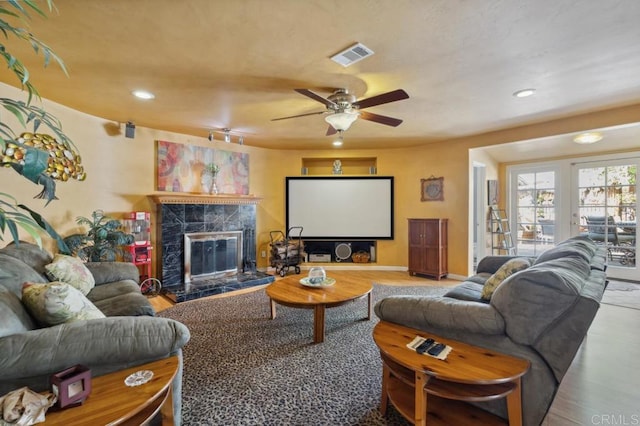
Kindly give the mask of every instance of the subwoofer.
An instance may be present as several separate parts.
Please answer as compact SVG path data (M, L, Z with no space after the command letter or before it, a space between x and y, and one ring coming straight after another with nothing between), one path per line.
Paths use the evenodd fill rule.
M345 260L350 260L352 253L351 243L340 242L335 244L335 256L337 263Z

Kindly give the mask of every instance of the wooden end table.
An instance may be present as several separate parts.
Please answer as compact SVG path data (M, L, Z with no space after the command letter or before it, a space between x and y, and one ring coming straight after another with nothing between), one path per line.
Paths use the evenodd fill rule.
M178 369L179 362L178 357L174 356L168 358L97 377L91 377L92 389L90 395L81 406L66 409L59 411L50 411L46 413L44 425L84 426L89 424L94 425L138 425L145 424L161 411L163 425L174 425L173 412L172 381ZM152 370L154 374L150 382L134 387L128 387L124 382L128 376L140 370Z
M300 282L300 276L291 276L275 281L266 288L266 294L270 297L271 309L271 320L276 318L276 303L281 305L295 308L314 309L314 343L323 343L325 336L325 309L337 307L364 297L368 296L368 307L366 319L370 320L372 316L372 287L371 283L353 278L340 278L333 286L317 288L304 286Z
M426 425L428 418L430 424L440 425L463 424L504 425L504 419L461 401L486 401L506 397L510 425L522 425L521 378L530 368L529 361L496 352L399 325L382 321L374 327L373 338L380 350L383 363L382 392L380 411L385 416L389 400L403 416L416 425ZM432 338L453 348L445 361L417 353L406 347L417 335Z

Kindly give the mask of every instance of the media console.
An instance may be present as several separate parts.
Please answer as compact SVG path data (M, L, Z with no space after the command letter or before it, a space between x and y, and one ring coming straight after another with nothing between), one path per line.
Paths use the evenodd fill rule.
M369 262L375 262L376 256L376 240L304 240L304 241L305 252L307 253L307 262L320 262L324 263L337 262L353 262L352 255L359 252L365 252L369 254L370 258Z

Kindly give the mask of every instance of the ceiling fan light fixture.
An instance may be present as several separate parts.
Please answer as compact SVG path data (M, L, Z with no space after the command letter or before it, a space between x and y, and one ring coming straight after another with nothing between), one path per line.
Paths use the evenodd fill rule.
M576 143L581 144L590 144L598 142L603 139L603 137L602 133L598 132L586 132L578 135L574 137L573 141Z
M358 112L336 112L325 117L325 121L329 124L336 130L339 132L348 130L351 125L358 117Z
M343 144L343 131L338 131L338 133L337 137L333 140L332 145L335 147L341 147Z

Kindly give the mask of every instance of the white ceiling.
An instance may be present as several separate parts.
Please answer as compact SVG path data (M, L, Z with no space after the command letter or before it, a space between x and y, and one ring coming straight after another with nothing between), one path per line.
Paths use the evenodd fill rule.
M270 119L324 110L324 105L294 92L294 88L306 88L328 97L331 88L346 87L360 99L400 88L410 94L410 99L373 107L367 111L405 120L397 129L359 119L345 135L345 148L367 148L409 146L525 125L604 109L640 103L640 0L259 0L55 0L58 10L45 21L34 17L33 32L53 48L66 63L69 78L53 65L44 71L41 58L29 53L30 47L6 43L24 61L43 97L114 122L134 121L135 125L206 137L210 129L231 128L234 134L243 134L247 145L295 149L329 148L332 138L325 136L327 127L322 114L274 122ZM328 58L357 41L364 44L376 54L345 69ZM146 89L157 95L153 101L140 101L129 94L135 89ZM534 96L523 99L512 97L514 91L531 87L537 90ZM2 68L0 81L15 85L17 80Z

